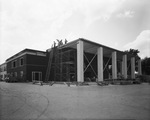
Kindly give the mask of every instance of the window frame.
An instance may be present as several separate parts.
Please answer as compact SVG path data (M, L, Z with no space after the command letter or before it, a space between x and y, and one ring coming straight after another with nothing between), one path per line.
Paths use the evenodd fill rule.
M19 65L22 66L24 65L24 58L22 56L19 60ZM22 60L22 61L21 62L21 60ZM22 63L22 64L21 65L21 63Z
M20 71L20 77L22 78L24 75L24 71Z
M32 81L38 81L42 81L42 72L40 71L32 71ZM36 78L35 74L38 73L39 77L38 80L34 79Z
M15 61L12 61L12 68L16 68L17 66L17 60L13 60ZM14 65L14 63L15 63L15 64Z

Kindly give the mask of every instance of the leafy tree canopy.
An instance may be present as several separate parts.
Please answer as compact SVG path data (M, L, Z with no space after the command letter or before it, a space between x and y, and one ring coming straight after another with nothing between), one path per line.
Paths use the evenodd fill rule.
M142 59L142 70L143 74L148 75L150 75L150 57L148 58L149 57L144 57L146 58Z
M133 49L129 48L131 49L129 50L124 51L125 53L134 55L138 57L139 57L138 54L140 51L137 49Z

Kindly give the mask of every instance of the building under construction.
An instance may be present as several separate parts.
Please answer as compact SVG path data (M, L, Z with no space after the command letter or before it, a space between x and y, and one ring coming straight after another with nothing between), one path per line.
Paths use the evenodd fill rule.
M135 79L135 69L137 70L139 75L141 75L141 59L136 56L114 49L85 39L81 38L63 45L55 46L50 49L47 50L48 63L47 68L45 79L45 82L53 81L66 82L92 82L103 81L109 79L114 79L112 80L121 79Z

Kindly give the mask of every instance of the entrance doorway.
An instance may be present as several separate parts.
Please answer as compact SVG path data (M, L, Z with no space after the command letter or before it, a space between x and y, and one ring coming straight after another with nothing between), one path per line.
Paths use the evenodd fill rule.
M40 72L34 71L36 72L32 72L32 81L42 81L42 72Z

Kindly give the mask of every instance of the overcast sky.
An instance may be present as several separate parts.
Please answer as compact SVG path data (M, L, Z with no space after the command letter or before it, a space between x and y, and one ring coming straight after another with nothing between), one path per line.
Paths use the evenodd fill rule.
M101 44L121 50L127 50L131 48L140 50L140 58L150 57L150 0L1 0L0 7L0 64L4 62L9 57L26 48L41 50L45 50L51 47L52 43L57 39L66 39L70 41L80 38L84 38Z

